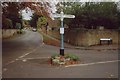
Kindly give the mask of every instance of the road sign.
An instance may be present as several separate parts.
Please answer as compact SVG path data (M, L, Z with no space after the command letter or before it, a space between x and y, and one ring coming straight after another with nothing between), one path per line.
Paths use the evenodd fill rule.
M53 17L56 18L60 18L61 20L60 35L61 33L61 42L60 55L64 56L64 29L63 22L64 18L75 18L75 15L68 15L63 13L63 12L62 10L60 14L53 14Z
M75 16L73 15L64 15L64 18L75 18Z
M60 34L64 34L64 28L60 28Z
M62 18L60 19L69 18L75 18L75 15L70 15L64 14L62 11L61 14L53 14L53 17L56 18Z

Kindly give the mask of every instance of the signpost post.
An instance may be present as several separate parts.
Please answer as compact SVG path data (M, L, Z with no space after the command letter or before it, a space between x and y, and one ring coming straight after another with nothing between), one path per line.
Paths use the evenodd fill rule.
M61 42L60 55L64 56L64 29L63 22L64 18L75 18L75 16L73 15L67 15L63 13L63 12L62 10L60 14L54 14L53 17L56 18L60 18L61 22L60 32L61 36Z

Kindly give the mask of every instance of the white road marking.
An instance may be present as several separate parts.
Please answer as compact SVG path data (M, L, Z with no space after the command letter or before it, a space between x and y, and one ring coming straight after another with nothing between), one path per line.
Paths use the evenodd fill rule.
M40 34L42 40L42 44L30 52L27 53L19 57L20 58L22 58L26 56L35 51L40 47L44 45L43 40L43 36Z
M116 62L120 61L120 60L111 60L113 61L109 61L97 62L92 63L80 64L70 65L64 66L66 67L70 67L83 66L87 66L91 65L100 64L109 63Z
M44 45L42 44L33 50L17 58L16 59L9 62L5 64L6 66L12 63L13 63L18 60L30 54L31 53L35 52L39 47L43 46Z
M20 59L16 59L16 61L18 60Z
M4 65L8 65L15 62L15 60L13 60L9 62Z
M4 68L3 71L7 71L7 68Z
M49 57L37 57L33 58L23 58L18 60L25 60L36 59L42 59L51 58Z
M112 74L109 76L113 77L115 75Z
M25 62L28 60L24 59L21 61Z
M26 60L37 59L42 59L51 58L49 57L38 57L34 58L23 58L18 60L22 60L24 62L28 61Z
M19 60L26 56L29 55L30 53L32 53L35 51L40 47L44 45L44 42L43 42L43 36L42 35L40 35L42 39L42 42L41 45L36 48L35 49L17 58L15 60L13 60L5 64L6 67L8 65L14 63L15 61ZM3 70L3 72L7 70ZM25 62L25 60L23 60ZM27 60L26 60L27 61Z

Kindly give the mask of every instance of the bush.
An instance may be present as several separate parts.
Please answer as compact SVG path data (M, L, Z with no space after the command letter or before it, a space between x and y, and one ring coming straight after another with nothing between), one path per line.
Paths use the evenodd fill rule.
M71 58L69 59L75 61L79 60L79 57L77 55L71 54L65 54L65 56L61 56L60 54L54 54L50 57L53 59L57 58L55 57L60 57L61 58L62 57L66 59Z
M4 23L4 27L10 29L8 28L13 28L12 20L11 20L7 18L6 18Z
M71 54L67 54L66 53L65 58L70 58L70 59L75 61L79 60L79 57L77 55Z
M77 64L79 59L80 58L76 55L72 54L65 54L65 56L63 56L59 54L53 54L51 57L50 61L52 61L50 63L54 65L63 65L67 64L65 65L73 64Z
M16 27L17 29L21 29L21 24L20 23L16 23Z
M55 59L55 57L61 56L58 54L54 54L50 57L53 59Z

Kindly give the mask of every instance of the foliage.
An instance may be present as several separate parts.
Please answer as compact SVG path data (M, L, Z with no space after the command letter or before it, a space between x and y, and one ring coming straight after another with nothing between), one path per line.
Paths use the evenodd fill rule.
M21 24L20 23L16 23L16 27L17 29L21 29Z
M4 27L5 28L13 28L12 22L13 21L7 18L4 20L4 25L3 23Z
M79 57L73 54L65 54L64 56L57 54L53 54L51 57L50 62L51 60L51 64L56 65L54 64L59 65L60 65L63 64L61 65L67 64L65 65L74 64L78 63Z
M70 59L75 61L79 60L79 57L77 55L71 54L67 54L66 53L65 58L70 58Z
M77 55L73 54L65 54L65 56L61 56L60 54L54 54L50 57L53 59L57 58L55 57L66 58L64 59L70 58L70 60L74 60L75 61L79 60L79 57Z
M69 14L73 14L75 15L75 19L66 19L64 20L67 25L71 28L78 28L82 27L87 28L97 28L97 26L104 26L106 28L112 28L116 29L116 28L120 27L120 13L117 9L117 4L114 2L97 2L99 3L93 2L80 3L78 2L69 2L65 3L66 2L62 3L64 6L63 11L64 9L64 13Z
M43 16L42 16L38 18L37 23L37 28L41 27L41 25L45 25L46 23L47 22L45 17Z
M37 21L40 16L34 13L32 17L32 18L29 23L30 23L31 26L37 28Z
M22 20L20 19L22 19L20 13L19 15L20 7L19 9L19 4L15 2L4 2L1 4L4 5L4 6L5 7L2 6L2 10L3 14L1 15L5 16L2 18L8 18L13 21L12 22L13 27L11 28L15 28L17 22L22 24ZM5 27L3 24L3 29ZM2 23L5 24L5 22ZM8 6L5 6L5 4L6 5ZM13 13L13 11L14 11L14 12Z
M53 59L55 59L56 56L61 56L58 54L54 54L50 57Z
M46 24L46 22L47 22L45 17L41 15L36 15L38 14L34 13L31 20L30 19L29 24L33 27L37 28L42 27L40 26Z
M21 23L22 25L22 20L21 11L24 10L25 10L27 14L28 10L28 8L29 8L34 11L36 15L46 15L47 17L49 16L45 14L48 14L46 8L40 7L42 6L47 7L45 6L49 5L49 3L45 4L47 3L42 3L42 4L39 2L2 2L1 7L2 5L2 16L3 14L5 18L8 18L12 20L13 27L17 26L16 25L16 23ZM35 21L32 21L31 25L34 27L35 26L36 27L37 26L36 23L37 20L35 18ZM6 23L3 22L4 25ZM5 27L3 24L3 28Z

